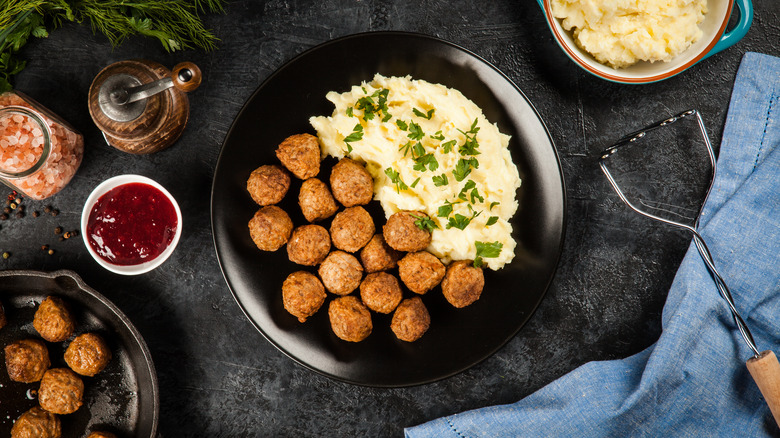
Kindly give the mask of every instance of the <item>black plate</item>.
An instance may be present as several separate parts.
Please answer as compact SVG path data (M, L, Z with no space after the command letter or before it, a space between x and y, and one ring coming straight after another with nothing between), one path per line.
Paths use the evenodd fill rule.
M217 255L226 281L241 308L265 337L287 355L311 369L340 380L370 386L405 386L430 382L458 373L488 357L517 333L540 303L554 274L559 259L564 232L565 200L563 178L557 153L544 124L522 92L496 68L464 48L427 36L392 31L352 35L317 46L287 63L262 84L248 100L234 122L224 142L214 176L211 201L212 225ZM351 85L371 80L376 72L389 76L408 76L456 88L482 108L489 121L497 123L501 132L511 135L510 149L523 181L518 196L520 207L512 221L515 239L519 241L514 262L497 272L486 272L486 287L481 299L465 309L455 309L446 302L438 288L422 297L433 319L430 330L416 343L399 342L389 329L389 316L374 314L374 331L365 341L355 344L338 340L329 327L326 306L302 325L282 308L281 285L287 274L303 268L288 261L285 250L267 254L255 248L246 225L258 208L246 192L246 181L253 168L276 162L274 148L288 135L314 131L308 122L310 116L331 114L334 106L324 97L329 90L348 91ZM290 213L296 226L305 223L297 205L298 180L280 206ZM378 226L384 223L384 215L375 214ZM327 181L326 173L319 176Z
M72 271L43 272L11 270L0 272L0 300L4 306L8 322L7 326L0 330L0 345L4 346L16 340L31 337L41 339L32 325L33 316L40 302L49 295L59 296L69 304L76 323L76 333L95 332L104 337L112 352L112 360L102 372L93 377L83 377L85 389L83 406L73 414L60 416L63 437L81 437L96 429L112 432L121 437L151 438L156 435L159 412L159 399L156 375L151 356L141 336L129 320L115 305L85 284L81 278ZM14 421L23 413L39 403L30 390L38 391L39 383L26 384L10 381L4 367L0 374L0 436L9 436ZM67 367L62 357L69 341L47 344L53 367Z

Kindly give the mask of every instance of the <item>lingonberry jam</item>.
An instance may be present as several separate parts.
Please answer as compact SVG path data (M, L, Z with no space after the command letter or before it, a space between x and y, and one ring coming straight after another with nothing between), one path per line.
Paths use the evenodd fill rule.
M87 231L89 244L101 258L113 264L122 266L135 265L153 260L163 252L171 243L175 236L178 224L177 215L173 205L166 195L153 186L142 183L128 183L115 188L100 197L90 212L87 225Z

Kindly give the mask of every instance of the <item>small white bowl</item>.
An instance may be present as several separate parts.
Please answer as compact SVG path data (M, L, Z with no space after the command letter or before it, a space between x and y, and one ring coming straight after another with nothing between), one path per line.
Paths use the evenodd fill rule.
M708 12L699 26L704 35L694 44L669 62L653 62L641 61L629 67L617 69L600 63L592 56L577 45L570 32L564 29L560 19L553 17L550 0L538 0L556 41L569 58L591 74L613 82L632 84L650 83L666 79L678 74L702 60L731 46L745 36L752 23L753 11L751 0L707 0ZM732 30L725 32L735 3L740 12L739 20Z
M173 252L179 241L182 230L182 215L178 204L172 195L162 186L152 179L143 176L128 174L110 178L97 186L86 200L81 217L81 234L86 247L93 259L106 269L117 274L128 275L136 275L148 272L161 265ZM136 265L116 265L105 260L94 250L89 242L87 227L91 211L99 198L111 190L118 187L130 183L141 183L149 185L157 189L165 195L173 205L177 218L177 228L173 239L166 249L156 258Z

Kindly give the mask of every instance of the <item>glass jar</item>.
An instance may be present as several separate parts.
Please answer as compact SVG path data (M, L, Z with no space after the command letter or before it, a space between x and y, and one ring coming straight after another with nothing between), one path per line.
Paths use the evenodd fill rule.
M14 91L0 94L0 181L29 198L39 200L47 198L57 193L65 187L75 174L82 160L84 147L83 136L70 125L34 100L19 92Z

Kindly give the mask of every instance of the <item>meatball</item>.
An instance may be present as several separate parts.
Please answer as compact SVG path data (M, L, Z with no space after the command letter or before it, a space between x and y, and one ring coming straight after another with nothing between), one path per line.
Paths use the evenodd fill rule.
M432 289L440 283L446 272L446 268L442 262L434 255L426 251L409 253L398 262L399 272L399 276L408 289L419 294L423 294Z
M363 207L358 206L347 208L335 216L331 224L330 231L334 246L342 250L352 253L358 250L367 244L375 232L375 228L373 220L368 212Z
M299 204L302 212L306 220L310 222L316 222L330 217L336 213L338 206L326 184L320 180L315 178L311 178L304 181L301 186L299 194Z
M1 329L7 324L7 320L2 303L0 303L0 329Z
M78 410L82 403L84 388L83 380L68 368L54 368L47 371L43 376L38 394L39 402L41 407L50 412L56 414L69 414Z
M378 313L389 314L396 308L401 301L403 296L398 280L391 274L384 272L375 272L367 275L365 279L360 286L360 295L363 302L368 308Z
M369 204L373 197L373 179L364 166L357 162L348 158L342 158L333 168L330 177L330 184L335 198L346 207Z
M66 340L72 335L74 328L74 321L70 314L64 301L58 297L50 296L43 300L34 315L33 325L44 340L51 342L60 342Z
M280 144L276 150L276 156L281 161L282 165L298 178L304 180L315 176L319 173L321 153L318 138L310 134L297 134L287 138Z
M409 342L413 342L420 338L430 327L430 316L420 297L414 297L405 300L399 304L392 318L390 328L399 340Z
M267 251L276 251L287 242L290 237L293 227L293 223L285 211L276 206L266 206L257 211L248 224L251 238L260 250Z
M442 283L442 290L445 298L454 306L458 308L462 308L467 306L479 299L484 286L484 276L481 268L475 268L472 261L461 260L451 263L448 267Z
M258 204L262 206L275 204L279 202L283 199L290 187L290 178L289 173L280 166L276 165L263 165L253 171L247 181L247 189L253 200Z
M48 412L40 407L36 406L25 412L15 421L11 430L11 438L61 438L61 424L59 419L55 414Z
M360 257L366 272L376 272L391 269L395 267L400 256L399 252L392 248L386 243L382 234L375 234L360 252Z
M337 250L328 255L319 268L318 273L326 289L332 293L339 295L346 295L357 289L361 282L363 272L363 268L357 258L352 255L342 251Z
M289 260L295 263L308 266L313 266L318 264L323 261L330 251L331 244L331 240L327 230L323 226L309 224L301 226L295 229L287 245L287 251Z
M424 229L419 228L415 223L419 218L425 218L429 217L425 213L413 211L402 211L392 214L383 228L383 235L388 245L397 250L411 252L420 251L426 248L431 242L431 233Z
M118 437L114 434L110 432L102 431L94 431L89 434L87 438L116 438Z
M283 283L282 288L282 295L284 308L302 323L309 317L315 314L325 301L326 295L323 285L316 276L308 272L302 271L298 271L289 275Z
M333 332L341 339L350 342L360 342L370 335L373 327L370 313L368 309L358 298L352 295L335 298L329 305L328 314Z
M108 364L112 357L111 352L105 342L99 335L92 333L86 333L76 337L67 348L64 355L64 360L71 369L77 373L84 376L94 376L105 368Z
M36 339L25 339L7 345L4 350L6 366L9 377L13 381L26 383L30 383L39 381L51 364L47 348L43 341Z

